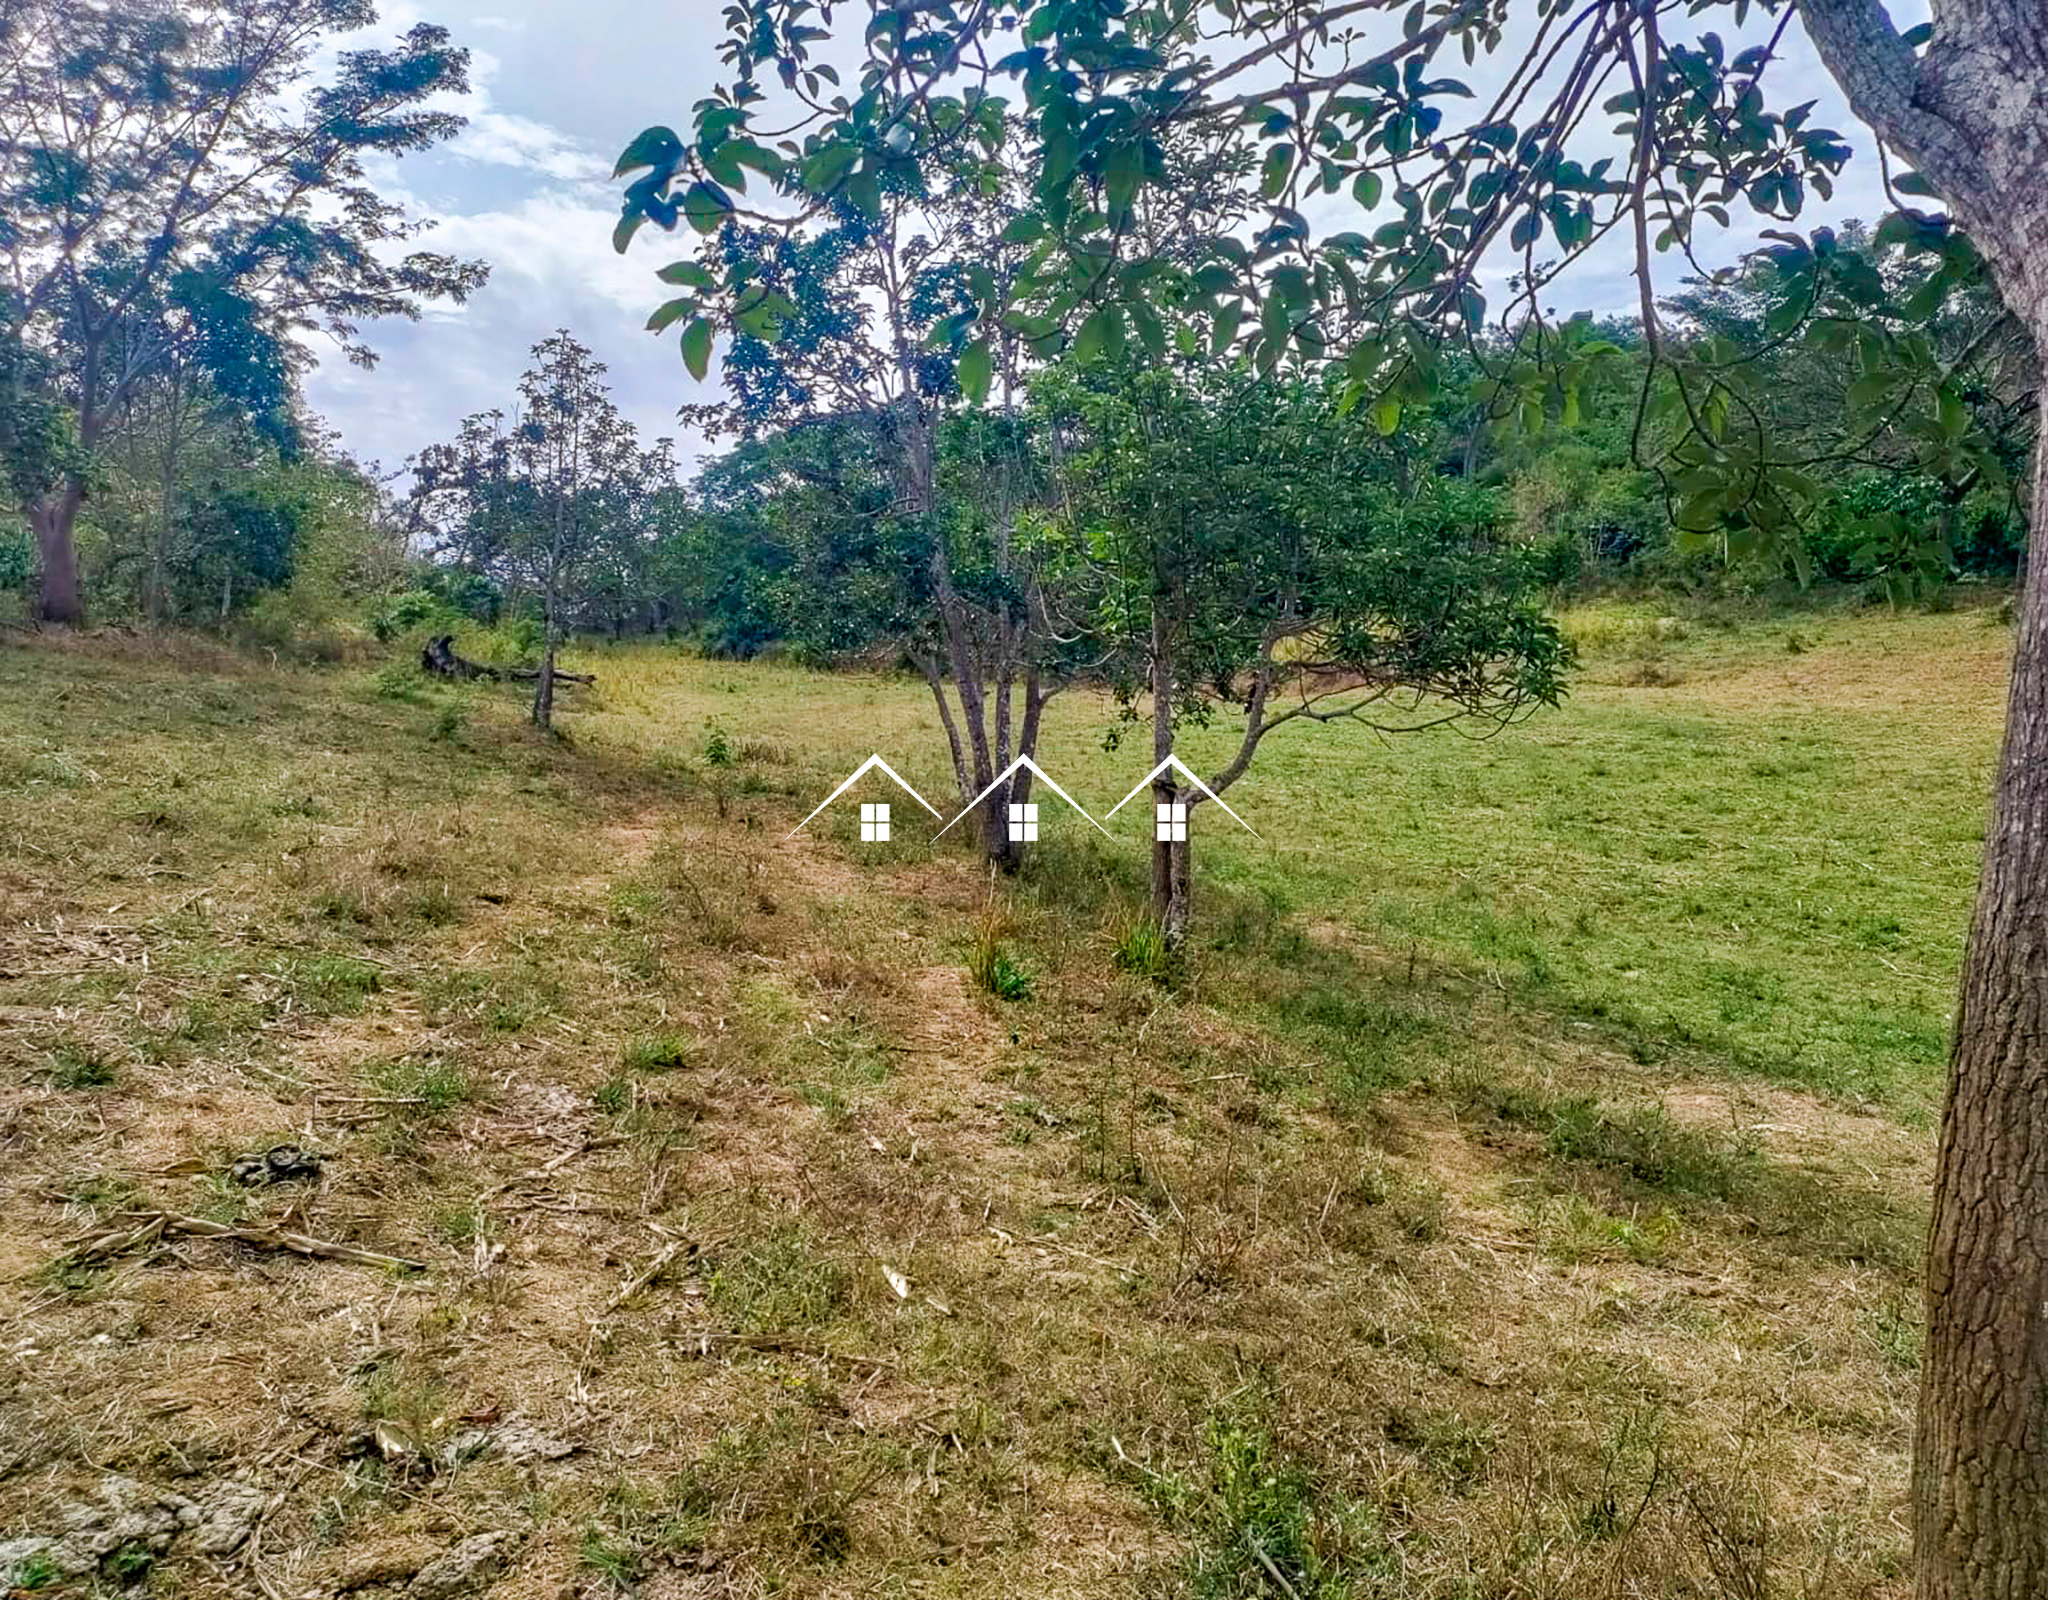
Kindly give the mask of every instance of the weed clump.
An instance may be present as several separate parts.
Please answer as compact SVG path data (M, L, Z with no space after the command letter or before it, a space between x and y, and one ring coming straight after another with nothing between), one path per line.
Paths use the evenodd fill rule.
M47 1080L52 1087L62 1090L80 1091L110 1087L119 1082L119 1067L114 1061L92 1047L66 1043L53 1051Z
M1004 1001L1019 1001L1030 998L1034 985L1031 973L1019 963L1004 940L1007 924L1002 914L992 911L983 918L969 953L968 971L977 989Z
M694 1043L681 1033L665 1032L636 1038L626 1043L621 1052L620 1065L623 1072L663 1072L690 1066L696 1055Z
M405 1109L439 1114L471 1098L474 1086L468 1072L457 1064L441 1060L417 1060L409 1058L372 1064L369 1073L372 1082L386 1095L411 1102Z
M833 1321L846 1300L849 1287L844 1269L837 1262L816 1254L804 1234L792 1229L771 1235L721 1258L711 1271L706 1296L737 1332L778 1333L819 1327Z
M1157 921L1147 916L1129 922L1111 937L1112 959L1118 969L1157 983L1165 983L1176 975L1179 963L1176 952L1169 946L1163 929Z
M1370 1509L1322 1496L1304 1469L1284 1456L1264 1431L1235 1421L1212 1419L1204 1432L1205 1456L1189 1471L1166 1474L1144 1471L1143 1490L1171 1524L1190 1537L1189 1588L1204 1600L1220 1600L1283 1593L1305 1600L1350 1600L1362 1581L1387 1572L1386 1546Z

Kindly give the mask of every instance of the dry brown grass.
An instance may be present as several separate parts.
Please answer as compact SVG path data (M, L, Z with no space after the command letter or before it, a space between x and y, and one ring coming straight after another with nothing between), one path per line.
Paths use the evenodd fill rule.
M0 830L19 842L0 875L0 1538L52 1532L113 1473L183 1492L239 1476L276 1496L254 1540L209 1558L182 1537L141 1563L159 1596L388 1594L471 1535L509 1534L490 1594L1556 1597L1900 1596L1917 1219L1927 1135L1785 1090L1655 1074L1484 986L1267 918L1166 985L1116 970L1106 954L1132 907L1114 883L1076 894L1050 869L995 892L1033 997L1009 1004L972 988L965 963L992 889L965 853L897 851L878 864L808 835L784 845L806 754L766 745L720 781L613 736L564 747L525 733L515 705L480 692L382 698L363 681L87 647L8 644ZM187 1238L96 1270L54 1265L71 1236L139 1205L273 1221L429 1264L409 1277ZM245 1191L224 1176L232 1156L288 1137L325 1158L317 1185Z

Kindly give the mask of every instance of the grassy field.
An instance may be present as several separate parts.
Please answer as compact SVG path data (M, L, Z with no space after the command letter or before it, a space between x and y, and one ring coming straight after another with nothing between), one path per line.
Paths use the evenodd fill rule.
M0 638L0 1581L32 1592L311 1595L1080 1595L1522 1597L1901 1596L1919 1242L1946 1023L1995 747L2008 633L1993 610L1714 622L1613 605L1570 618L1587 658L1572 701L1492 740L1277 734L1231 800L1260 838L1198 812L1197 937L1184 966L1157 971L1140 934L1145 817L1106 842L1044 795L1044 843L1017 881L990 884L966 847L931 846L899 795L893 844L860 847L850 805L783 837L852 764L877 749L943 806L935 713L916 685L702 661L646 646L590 652L559 743L532 734L510 692L427 685L401 669L283 670L188 643ZM1056 703L1043 762L1098 814L1143 774L1137 747L1105 751L1110 708L1076 694ZM234 1160L288 1140L320 1158L319 1177L245 1185ZM388 1268L264 1247L267 1227L419 1264ZM1221 724L1182 747L1208 758L1230 741ZM208 1239L159 1213L254 1234Z

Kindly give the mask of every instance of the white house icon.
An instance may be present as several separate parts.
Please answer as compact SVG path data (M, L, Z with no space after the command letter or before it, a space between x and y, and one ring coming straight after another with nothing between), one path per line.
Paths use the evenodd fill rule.
M1030 757L1020 755L966 805L952 821L947 823L934 838L941 836L974 810L992 793L1021 769L1028 770L1089 823L1108 836L1108 832ZM1033 842L1037 840L1039 826L1038 807L1034 802L1011 803L1006 820L1009 841L1015 842Z
M791 838L841 795L871 770L878 768L937 820L942 815L919 794L878 754L872 754L784 838ZM863 803L861 810L861 837L864 843L885 842L891 837L890 808L886 803L877 804Z
M1176 756L1169 754L1128 794L1107 814L1112 816L1154 783L1162 773L1173 770L1202 792L1256 838L1261 837L1205 783ZM1155 841L1160 842L1181 842L1187 839L1187 804L1177 801L1156 803L1155 808Z

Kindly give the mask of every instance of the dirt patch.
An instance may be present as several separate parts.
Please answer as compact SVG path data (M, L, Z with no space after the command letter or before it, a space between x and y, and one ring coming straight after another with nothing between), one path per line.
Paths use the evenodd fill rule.
M1848 1109L1793 1090L1757 1083L1680 1084L1661 1091L1660 1101L1675 1120L1687 1126L1754 1140L1775 1159L1788 1165L1834 1167L1849 1163L1895 1186L1921 1191L1931 1179L1933 1153L1924 1132L1901 1125L1895 1118Z

